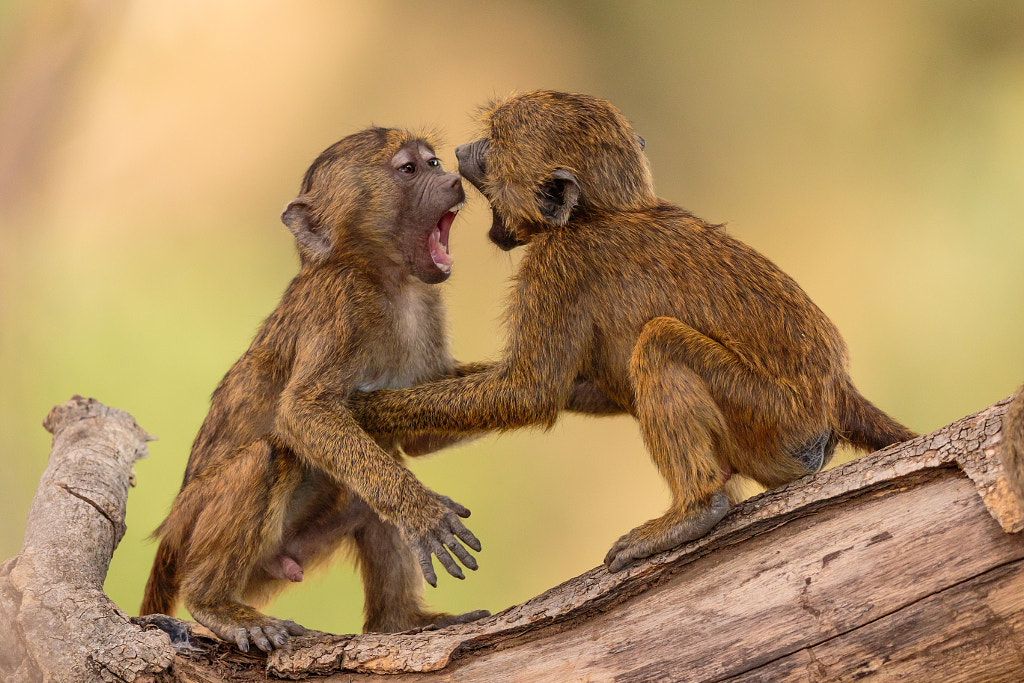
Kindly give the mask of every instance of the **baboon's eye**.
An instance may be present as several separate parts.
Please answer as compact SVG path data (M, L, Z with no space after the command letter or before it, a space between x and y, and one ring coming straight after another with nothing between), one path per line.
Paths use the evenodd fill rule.
M415 173L416 169L415 163L411 162L401 165L398 170L403 173L410 174Z
M429 166L433 167L438 168L441 166L441 162L438 158L434 157L435 158L432 158L427 162Z

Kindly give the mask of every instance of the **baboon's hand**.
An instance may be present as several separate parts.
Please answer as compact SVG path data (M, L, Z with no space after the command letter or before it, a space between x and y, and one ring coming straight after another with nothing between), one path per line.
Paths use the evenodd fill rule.
M426 581L436 588L437 580L430 555L436 555L442 566L454 577L464 579L464 574L449 552L453 553L464 566L475 571L478 566L475 559L462 544L478 552L482 549L480 542L463 524L459 518L467 518L471 515L468 509L445 496L434 494L432 500L421 508L418 518L403 526L403 532L419 563Z

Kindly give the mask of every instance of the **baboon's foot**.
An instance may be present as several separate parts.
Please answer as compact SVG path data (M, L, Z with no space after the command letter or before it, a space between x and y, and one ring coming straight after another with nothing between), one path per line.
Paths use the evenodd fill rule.
M715 492L707 505L687 514L671 511L662 517L646 522L618 539L606 555L604 562L609 572L614 573L620 570L635 560L645 558L704 536L724 517L730 507L725 493Z

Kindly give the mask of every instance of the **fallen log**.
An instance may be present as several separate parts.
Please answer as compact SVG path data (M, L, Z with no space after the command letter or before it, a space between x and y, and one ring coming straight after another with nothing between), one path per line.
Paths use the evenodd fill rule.
M144 455L147 436L128 414L78 397L53 411L45 424L54 433L54 448L30 514L22 553L0 566L0 641L15 646L0 650L0 678L7 680L54 680L245 681L272 678L343 681L834 681L867 678L924 681L1024 681L1024 537L1021 456L1024 451L1024 395L1017 395L939 430L757 496L735 507L708 536L610 575L601 566L487 619L439 630L389 634L335 635L316 633L296 640L288 650L243 654L196 625L172 619L160 621L164 629L176 633L176 643L150 620L132 620L100 590L110 556L121 536L132 461ZM1013 417L1004 429L1008 406Z

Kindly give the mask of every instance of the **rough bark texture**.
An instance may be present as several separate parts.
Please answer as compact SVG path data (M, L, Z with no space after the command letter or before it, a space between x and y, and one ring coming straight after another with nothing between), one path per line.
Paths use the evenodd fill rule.
M36 680L45 672L73 672L60 680L246 681L285 678L343 681L842 681L847 680L1024 681L1024 538L1014 533L1024 528L1024 502L1002 459L1020 468L1021 436L1012 416L1024 414L1024 394L1011 407L1008 433L1003 430L1006 400L942 429L748 500L734 509L708 536L612 575L598 567L520 605L480 621L436 631L338 636L319 634L299 639L290 650L245 655L192 627L190 648L175 651L162 631L140 631L100 591L110 554L123 532L124 499L132 460L145 450L145 433L124 413L91 404L64 405L61 420L47 418L56 443L33 508L22 554L0 567L0 642L18 644L0 655L0 679Z
M141 631L102 591L111 556L125 532L125 508L134 460L147 456L148 435L128 413L77 396L50 411L43 424L54 436L49 462L29 511L25 536L20 554L0 565L0 679L7 681L67 680L72 681L134 681L139 674L165 671L174 659L169 637L161 631Z

